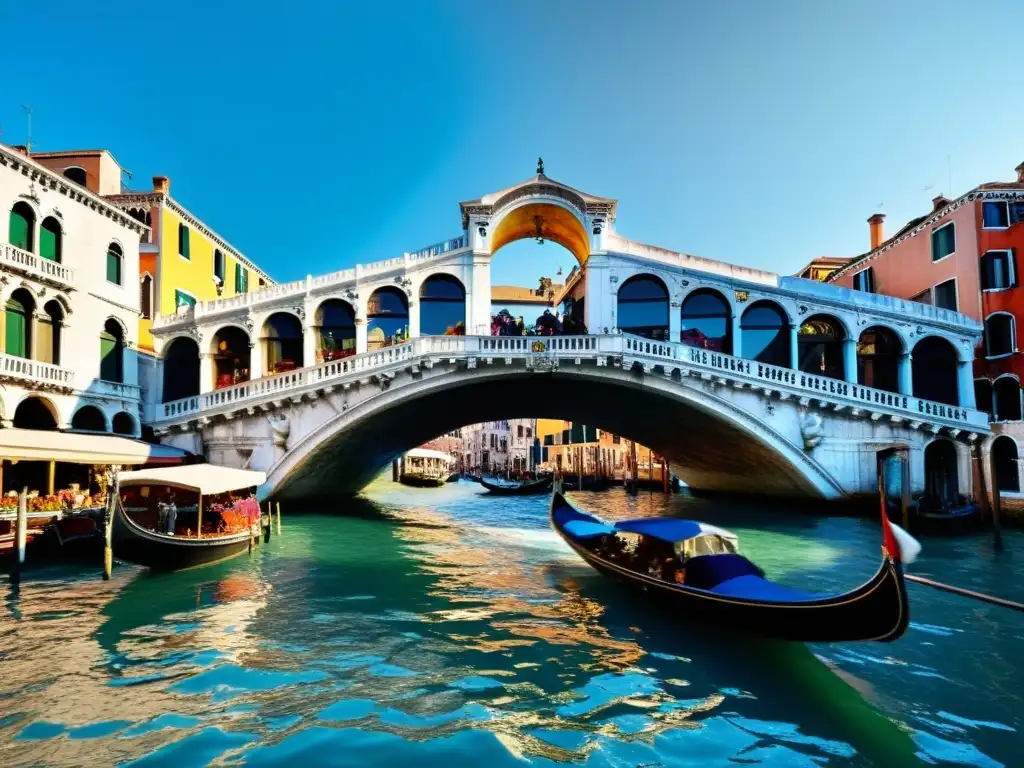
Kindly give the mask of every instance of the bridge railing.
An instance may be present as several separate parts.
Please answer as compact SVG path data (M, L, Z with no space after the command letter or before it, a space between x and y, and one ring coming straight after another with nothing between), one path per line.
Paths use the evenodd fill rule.
M987 415L979 411L925 400L906 394L889 392L846 381L772 365L675 342L658 341L625 334L539 337L430 336L297 370L269 376L159 405L157 421L176 422L202 415L206 412L287 394L429 357L475 358L538 357L588 358L626 357L654 365L663 365L668 371L698 371L704 377L736 381L748 386L802 398L827 401L834 406L888 411L911 420L951 422L972 429L987 430Z

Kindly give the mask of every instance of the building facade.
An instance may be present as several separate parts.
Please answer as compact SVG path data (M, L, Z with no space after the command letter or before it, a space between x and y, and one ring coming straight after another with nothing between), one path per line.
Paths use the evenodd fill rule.
M138 385L139 241L150 230L77 180L48 168L21 149L0 145L0 207L6 218L6 232L0 238L0 298L4 305L0 320L0 455L6 430L35 429L139 435L141 430L140 390ZM3 490L22 480L13 476L33 470L7 463ZM95 174L114 163L110 156L97 155L89 172Z
M510 419L485 422L466 426L459 430L462 442L461 457L463 468L469 471L479 471L485 473L500 473L532 470L534 464L532 457L533 446L536 433L536 419Z
M1019 348L1017 322L1024 312L1024 292L1019 288L1018 255L1024 247L1024 163L1016 168L1016 181L982 183L953 201L941 196L934 198L931 211L910 221L891 237L883 237L883 214L870 217L871 250L829 276L829 282L858 290L889 295L960 312L984 323L984 333L973 364L975 398L978 409L990 413L994 434L984 447L995 457L996 481L1003 492L1020 492L1019 460L1024 444L1021 379L1024 374L1024 361ZM934 448L936 453L943 449L941 443Z

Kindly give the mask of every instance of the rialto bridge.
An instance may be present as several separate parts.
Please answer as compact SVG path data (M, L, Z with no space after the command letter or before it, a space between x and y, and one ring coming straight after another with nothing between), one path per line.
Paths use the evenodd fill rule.
M936 477L962 493L970 493L969 444L989 433L987 415L975 410L971 361L982 330L979 323L949 310L740 267L638 243L615 233L617 201L582 193L539 174L508 189L461 204L462 235L392 259L193 306L153 321L162 367L146 387L148 419L163 441L205 454L213 462L267 470L269 494L285 499L324 497L355 492L400 452L467 423L516 417L555 417L591 424L650 445L669 457L681 478L696 488L836 497L874 489L876 451L895 446L910 447L915 491ZM556 241L573 253L580 265L556 300L575 336L491 336L490 262L511 241L535 237Z

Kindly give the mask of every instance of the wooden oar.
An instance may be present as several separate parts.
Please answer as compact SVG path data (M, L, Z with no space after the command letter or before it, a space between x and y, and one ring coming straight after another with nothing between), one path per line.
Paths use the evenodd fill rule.
M1006 599L985 594L946 584L922 577L908 574L904 574L905 580L935 588L1003 607L1024 612L1024 604Z

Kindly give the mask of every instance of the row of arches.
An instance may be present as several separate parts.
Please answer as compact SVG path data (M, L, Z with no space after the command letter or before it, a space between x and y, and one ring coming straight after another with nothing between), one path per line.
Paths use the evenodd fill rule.
M961 503L958 451L956 444L951 440L944 438L934 440L927 445L924 453L925 493L931 502L941 508L949 508ZM1010 436L1002 435L995 438L990 447L994 476L992 480L998 490L1005 492L1020 492L1019 450L1016 441Z
M2 352L8 355L58 365L63 365L63 332L67 312L59 300L53 299L46 302L39 312L36 298L26 288L19 288L12 292L4 307L4 327ZM99 369L96 373L100 380L119 383L124 383L125 331L119 322L109 317L99 335L100 359Z
M63 262L63 226L56 216L44 217L37 230L36 223L37 217L33 208L26 201L18 201L13 206L9 214L8 240L10 244L22 250L32 253L36 253L42 258L58 263ZM122 247L116 242L108 243L104 268L107 281L119 285L123 285L124 265L124 253Z
M1016 421L1022 419L1022 392L1019 380L1014 374L1005 374L992 381L986 378L975 379L974 386L976 408L989 414L992 421Z
M109 424L102 410L94 405L84 404L75 411L70 422L70 429L75 431L112 433L131 437L138 433L136 418L126 411L117 412L110 420ZM14 411L12 422L14 427L24 429L49 431L59 429L58 410L52 401L40 396L29 396L20 402Z
M789 368L794 366L803 372L840 379L853 380L853 371L847 371L846 366L855 361L844 354L844 343L855 343L856 381L862 385L899 393L899 368L903 345L894 330L880 326L868 327L853 340L839 318L824 314L813 315L802 321L796 329L796 350L792 349L792 324L786 311L778 303L768 300L754 301L740 316L738 346L734 338L732 307L722 294L712 289L699 289L689 294L682 304L680 341L685 344L734 355L737 346L742 357L764 363ZM624 282L618 292L617 325L623 332L658 340L669 340L670 306L668 289L660 279L652 275L637 275ZM925 399L955 405L959 404L957 367L960 358L952 343L938 337L924 337L912 349L912 395Z

